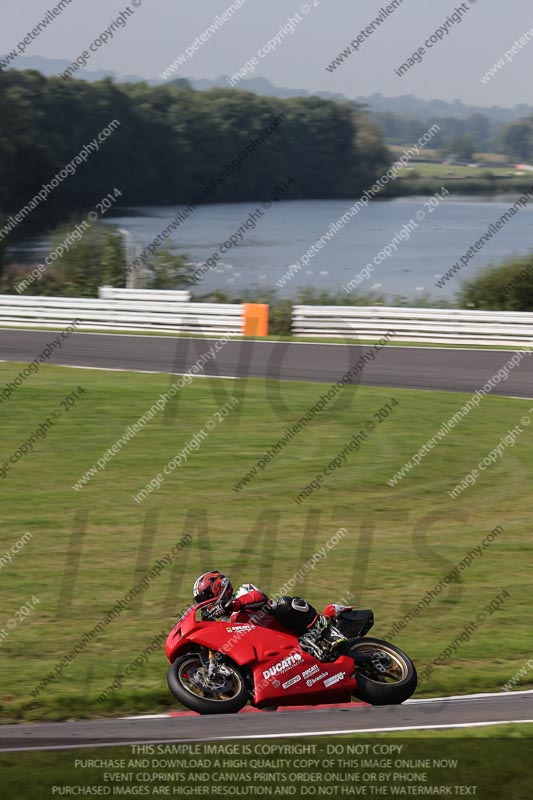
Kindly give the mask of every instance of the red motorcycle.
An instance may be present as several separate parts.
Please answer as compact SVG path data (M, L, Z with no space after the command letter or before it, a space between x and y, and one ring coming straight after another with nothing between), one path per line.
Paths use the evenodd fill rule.
M320 660L302 648L297 638L269 614L239 612L236 622L208 621L202 618L202 609L213 602L208 600L190 607L169 634L166 643L166 655L171 665L168 674L168 685L174 697L187 707L201 714L236 713L249 702L256 708L274 708L287 705L308 705L349 702L352 696L373 705L400 704L411 696L417 687L416 669L409 657L394 645L365 635L374 623L373 611L343 608L332 621L346 638L345 642L330 649Z

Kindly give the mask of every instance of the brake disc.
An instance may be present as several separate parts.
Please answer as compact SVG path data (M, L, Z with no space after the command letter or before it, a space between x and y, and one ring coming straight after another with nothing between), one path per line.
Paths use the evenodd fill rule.
M189 672L189 679L191 683L201 689L207 688L209 684L209 680L204 667L199 667L193 671Z

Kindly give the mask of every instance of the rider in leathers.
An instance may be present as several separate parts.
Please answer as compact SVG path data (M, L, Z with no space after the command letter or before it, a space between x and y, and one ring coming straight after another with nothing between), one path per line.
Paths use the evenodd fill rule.
M304 599L299 597L283 596L276 601L272 600L252 583L242 584L235 593L230 580L218 571L210 571L200 576L195 582L193 592L195 603L212 598L214 603L203 610L204 619L224 619L238 623L241 612L251 613L257 622L267 615L274 617L285 627L297 636L301 646L319 658L328 650L344 641L345 637L332 625L332 619L344 606L332 604L326 607L324 615L319 615L315 608Z

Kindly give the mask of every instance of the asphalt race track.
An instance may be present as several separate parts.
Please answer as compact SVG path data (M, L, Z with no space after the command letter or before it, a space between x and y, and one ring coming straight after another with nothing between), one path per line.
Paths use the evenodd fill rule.
M412 700L400 706L373 707L356 705L352 708L270 712L202 717L198 716L160 716L110 720L97 720L61 723L40 723L0 726L0 751L73 749L87 747L136 744L214 741L256 738L261 739L275 739L325 734L377 732L400 732L404 730L472 727L505 722L533 722L533 691L465 696L461 698L440 698L432 700Z
M481 388L513 355L512 351L391 346L376 352L371 345L302 343L252 340L232 340L227 342L205 366L203 375L219 377L246 377L334 383L367 354L353 382L370 386L472 392ZM47 363L58 365L183 374L216 343L217 339L111 334L74 333L56 348ZM5 361L27 363L36 358L50 341L59 336L59 332L1 329L0 334L0 358ZM529 398L533 396L533 375L528 354L509 372L508 377L493 388L490 394Z

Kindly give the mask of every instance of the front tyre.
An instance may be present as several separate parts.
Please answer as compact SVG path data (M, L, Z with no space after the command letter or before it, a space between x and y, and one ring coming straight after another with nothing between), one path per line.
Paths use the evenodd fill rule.
M192 710L204 715L215 714L236 713L244 707L248 699L248 692L244 677L237 667L230 663L218 665L216 673L210 677L207 668L202 662L199 655L195 653L189 653L176 659L169 668L167 679L169 688L174 697L184 705Z
M417 675L415 666L409 657L396 646L376 638L366 637L359 640L350 642L346 649L346 654L354 658L355 662L355 675L357 682L356 697L372 705L385 705L400 704L412 696L417 686Z

